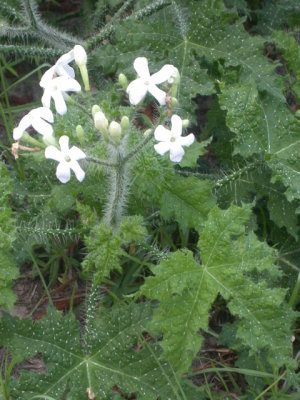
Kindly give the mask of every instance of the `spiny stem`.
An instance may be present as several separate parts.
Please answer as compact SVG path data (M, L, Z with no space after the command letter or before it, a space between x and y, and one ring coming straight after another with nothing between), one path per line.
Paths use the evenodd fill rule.
M86 161L95 163L101 165L109 167L116 167L117 165L113 163L110 163L106 161L100 160L96 158L92 157L88 157L84 160Z
M126 163L138 153L139 153L142 148L150 142L153 137L153 130L143 141L138 144L136 148L126 155L123 160L124 164Z
M107 204L106 211L104 216L104 220L108 226L117 226L120 222L122 216L122 212L127 195L127 173L128 171L123 160L120 158L118 165L111 171L110 176L110 193Z
M221 179L217 180L215 187L218 188L223 186L228 183L236 180L242 176L245 173L256 168L262 162L258 161L260 162L255 162L251 164L247 165L242 168L238 170L233 172L232 174L228 175Z
M114 31L114 27L116 22L122 15L131 5L134 1L135 0L127 0L120 8L105 27L97 34L93 37L88 40L87 41L84 45L88 50L89 52L91 51L100 43L105 39L109 37L112 32Z

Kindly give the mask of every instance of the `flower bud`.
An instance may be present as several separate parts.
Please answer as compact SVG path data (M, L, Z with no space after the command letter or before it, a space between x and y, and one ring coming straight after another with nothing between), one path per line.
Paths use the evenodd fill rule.
M178 104L178 100L174 97L171 98L171 103L172 107L176 107Z
M190 121L188 119L184 119L183 121L182 119L182 126L183 128L187 128L189 125Z
M126 90L128 85L128 81L126 76L122 73L120 73L118 78L119 80L120 85L122 86L123 90Z
M51 146L49 145L57 146L57 141L54 136L50 135L52 136L48 135L50 136L43 136L43 141L46 146Z
M107 134L108 122L108 121L103 112L101 111L99 111L95 113L94 118L94 122L96 129L98 129L103 135Z
M122 134L124 135L127 130L129 126L129 118L127 116L123 116L121 120L121 122Z
M145 134L143 134L145 138L149 136L151 134L152 130L153 129L148 129L143 133Z
M112 139L115 144L119 144L121 139L122 133L121 125L115 121L112 121L109 126L109 132Z
M74 48L74 58L75 62L79 67L86 64L87 62L87 55L85 49L80 45L75 45Z
M81 125L77 125L76 128L76 133L81 145L83 145L85 136L84 134L84 130L82 126Z
M178 85L180 81L180 75L179 71L175 66L173 72L171 76L168 80L168 83L172 84L176 84Z
M101 111L101 108L97 105L93 105L92 110L92 112L93 118L97 112Z

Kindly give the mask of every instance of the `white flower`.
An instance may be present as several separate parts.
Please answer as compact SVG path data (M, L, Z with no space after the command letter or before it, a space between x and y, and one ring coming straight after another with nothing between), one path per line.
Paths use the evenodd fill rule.
M45 157L48 159L52 159L59 162L56 172L57 177L62 183L66 183L70 180L71 170L73 170L77 179L81 182L85 178L85 173L79 165L78 160L86 158L85 154L82 150L75 146L69 149L69 137L65 135L59 138L59 142L61 150L60 152L55 146L48 146L45 151Z
M60 115L64 115L67 111L67 107L65 101L65 97L67 97L65 92L72 91L77 92L81 90L80 84L74 79L67 76L60 76L53 79L49 77L45 78L43 82L43 86L45 90L41 100L44 107L50 108L51 98L53 98L55 105L56 110Z
M59 76L64 76L69 77L73 79L75 78L75 72L73 68L69 66L69 63L73 61L74 59L74 49L72 49L72 50L65 54L60 57L57 61L54 66L53 66L44 73L42 77L40 82L40 86L44 88L48 81L53 79L54 77Z
M127 92L129 96L130 104L137 105L146 95L149 91L156 99L160 105L165 105L166 101L166 93L157 87L158 84L168 81L171 77L174 71L174 66L169 64L165 65L157 72L151 76L149 71L148 64L148 60L144 57L139 57L135 59L134 64L133 64L138 76L138 78L130 83L127 88Z
M14 128L13 135L14 140L19 140L23 135L25 130L31 126L39 133L44 136L51 136L53 133L53 127L49 124L54 122L53 115L51 110L45 107L38 107L40 108L33 109L20 120L18 127Z
M163 155L168 151L170 151L170 160L174 162L180 162L184 154L184 150L182 146L189 146L195 141L195 137L192 133L187 136L182 137L182 122L181 118L177 115L172 115L171 122L172 126L170 131L161 125L156 128L154 134L156 140L160 142L154 146L155 150L158 154Z

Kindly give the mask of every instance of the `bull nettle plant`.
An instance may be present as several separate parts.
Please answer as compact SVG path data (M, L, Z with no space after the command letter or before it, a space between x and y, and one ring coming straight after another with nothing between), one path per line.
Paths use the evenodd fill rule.
M296 38L280 29L289 25L298 34L292 18L300 15L300 5L296 2L272 2L274 10L280 10L281 19L271 24L269 4L249 7L248 2L167 0L147 1L98 1L94 13L86 14L85 41L44 23L33 0L5 1L0 4L1 27L0 49L3 53L51 61L39 78L40 102L26 111L12 127L6 111L1 108L12 152L3 144L4 161L1 165L0 224L1 228L0 305L6 308L0 323L0 342L19 366L15 377L1 381L2 399L169 399L183 400L223 398L232 392L241 399L294 398L299 386L294 326L298 314L295 309L299 298L298 221L300 194L300 122L298 114L300 63ZM47 315L36 321L11 316L15 298L11 284L18 276L18 267L31 262L45 286L49 303ZM72 310L63 314L55 309L47 285L55 281L60 267L59 256L67 271L76 266L86 284L86 301L82 308L83 318L77 319ZM196 367L210 339L235 351L235 364L229 367L214 359L208 368ZM42 372L22 370L22 362L33 357L41 358L43 366ZM216 390L206 377L207 372L218 373L222 387ZM241 388L232 374L229 385L222 377L223 372L245 375ZM218 319L218 307L225 316Z

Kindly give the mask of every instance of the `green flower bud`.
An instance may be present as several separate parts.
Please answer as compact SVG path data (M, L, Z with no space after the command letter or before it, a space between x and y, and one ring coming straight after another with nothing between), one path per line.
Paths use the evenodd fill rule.
M184 119L183 121L182 119L182 126L183 128L187 128L189 125L190 121L188 119Z
M116 144L119 144L121 139L122 133L121 125L115 121L112 121L109 126L109 132L113 142Z
M171 98L171 103L172 107L176 107L178 104L178 100L174 97Z
M81 125L77 125L76 128L76 133L81 145L83 145L85 137L83 127Z
M129 126L129 118L127 116L123 116L121 120L121 122L122 134L124 135L127 130Z
M92 116L94 117L97 112L102 111L100 107L97 105L93 105L92 110Z
M43 136L43 142L44 142L46 146L51 146L49 145L57 146L57 141L54 136L50 135L52 136Z
M128 81L126 76L122 73L120 73L119 76L119 82L123 89L124 90L126 90L128 85Z

